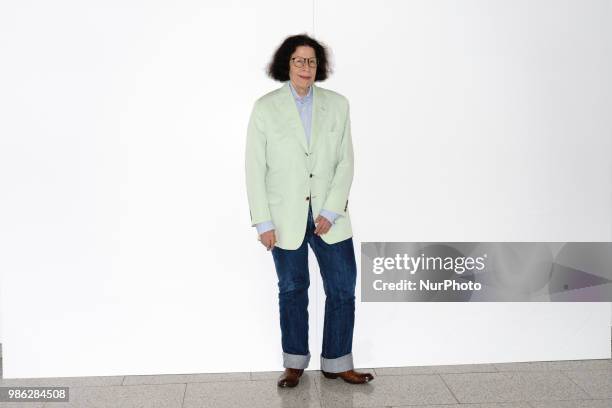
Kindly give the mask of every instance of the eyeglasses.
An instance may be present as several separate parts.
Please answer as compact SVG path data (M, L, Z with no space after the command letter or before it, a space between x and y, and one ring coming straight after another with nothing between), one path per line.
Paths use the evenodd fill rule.
M316 68L317 66L317 60L315 57L307 59L306 59L299 57L294 57L290 59L296 67L301 68L303 67L305 62L308 61L308 65L312 68Z

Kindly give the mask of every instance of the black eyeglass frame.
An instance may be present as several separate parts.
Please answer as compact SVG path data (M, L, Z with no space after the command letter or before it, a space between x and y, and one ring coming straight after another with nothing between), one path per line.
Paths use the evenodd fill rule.
M293 57L290 59L294 65L295 66L299 68L303 67L304 66L304 62L308 62L307 63L310 68L316 68L318 64L317 58L315 57L311 58ZM297 64L296 59L298 59L302 60L300 65ZM314 62L314 65L311 65L311 62Z

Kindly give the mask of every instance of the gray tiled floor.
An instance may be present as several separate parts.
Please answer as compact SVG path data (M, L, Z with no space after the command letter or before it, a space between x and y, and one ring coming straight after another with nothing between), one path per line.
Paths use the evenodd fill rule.
M89 377L78 377L23 379L0 379L0 385L42 385L70 387L70 403L0 403L0 407L25 407L132 408L140 407L155 408L234 408L313 407L328 408L345 407L482 408L612 408L612 359L601 360L558 361L468 365L411 367L358 368L357 371L370 371L376 376L372 383L361 385L350 385L339 379L332 380L324 378L318 370L306 370L297 388L281 389L276 386L276 380L282 371L265 372Z

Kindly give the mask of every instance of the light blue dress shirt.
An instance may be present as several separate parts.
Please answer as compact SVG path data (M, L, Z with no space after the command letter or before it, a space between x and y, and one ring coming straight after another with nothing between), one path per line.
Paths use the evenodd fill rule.
M313 97L312 92L313 94L312 86L310 86L307 95L301 98L289 80L289 86L294 97L296 104L305 132L308 145L310 145L311 124L312 114ZM271 220L270 220L255 224L259 235L267 231L275 228ZM339 214L322 208L319 214L329 220L333 224L339 215Z

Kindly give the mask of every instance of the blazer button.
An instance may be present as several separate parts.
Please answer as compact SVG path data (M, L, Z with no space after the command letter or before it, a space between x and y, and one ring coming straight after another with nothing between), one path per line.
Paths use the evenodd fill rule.
M306 201L309 201L310 197L306 197Z
M310 178L314 177L313 176L313 174L310 174Z

